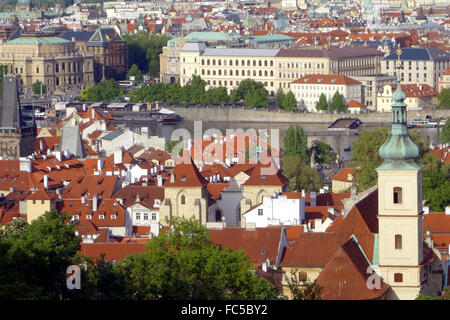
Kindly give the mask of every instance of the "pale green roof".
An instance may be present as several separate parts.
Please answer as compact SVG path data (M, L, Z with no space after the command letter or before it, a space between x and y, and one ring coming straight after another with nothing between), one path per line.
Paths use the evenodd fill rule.
M221 32L193 32L183 38L183 40L190 40L209 41L227 41L229 36L225 33Z
M17 16L18 18L29 19L37 19L37 15L36 12L0 12L0 19L4 19L14 17L12 16Z
M291 37L281 34L266 34L268 35L254 36L254 40L257 42L270 42L287 41L291 41L295 42L295 38Z
M41 45L50 45L59 44L70 43L71 41L58 37L20 37L13 40L6 42L6 44L17 45L36 45L36 41L39 41L40 46Z

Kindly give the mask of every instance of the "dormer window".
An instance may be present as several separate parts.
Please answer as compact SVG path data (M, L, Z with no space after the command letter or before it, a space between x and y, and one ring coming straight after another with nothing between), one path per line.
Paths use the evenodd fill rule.
M86 219L91 220L92 219L92 215L86 215Z
M394 187L393 192L393 203L396 204L401 204L402 202L402 188L400 187Z
M99 215L99 219L101 220L105 219L105 216L103 215Z

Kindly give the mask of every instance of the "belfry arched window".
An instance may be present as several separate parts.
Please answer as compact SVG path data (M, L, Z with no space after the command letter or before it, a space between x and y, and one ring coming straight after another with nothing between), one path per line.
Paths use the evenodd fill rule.
M401 204L402 202L402 188L400 187L394 187L393 192L393 200L394 204Z
M401 250L402 248L402 235L398 234L396 234L395 237L395 249L397 250Z

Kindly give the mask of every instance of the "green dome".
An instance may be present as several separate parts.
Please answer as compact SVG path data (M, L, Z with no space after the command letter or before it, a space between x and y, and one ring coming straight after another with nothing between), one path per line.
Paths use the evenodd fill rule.
M406 95L401 88L401 85L398 85L396 90L393 94L392 98L396 104L401 103L403 103L406 98ZM406 108L406 105L405 106Z
M414 160L418 157L419 153L419 147L412 140L406 130L405 133L398 135L391 134L387 141L382 145L379 151L380 156L386 161L391 162Z

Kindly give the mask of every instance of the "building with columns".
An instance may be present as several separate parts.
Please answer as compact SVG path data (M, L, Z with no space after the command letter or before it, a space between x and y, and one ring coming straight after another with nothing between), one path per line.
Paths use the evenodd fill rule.
M45 36L36 34L30 35L23 34L21 37L0 44L0 64L7 66L7 73L16 75L19 82L19 91L25 93L31 94L33 83L40 81L46 86L48 92L53 92L57 89L68 89L72 87L81 87L87 85L93 86L94 82L94 57L90 54L84 54L77 52L74 42L55 36Z

